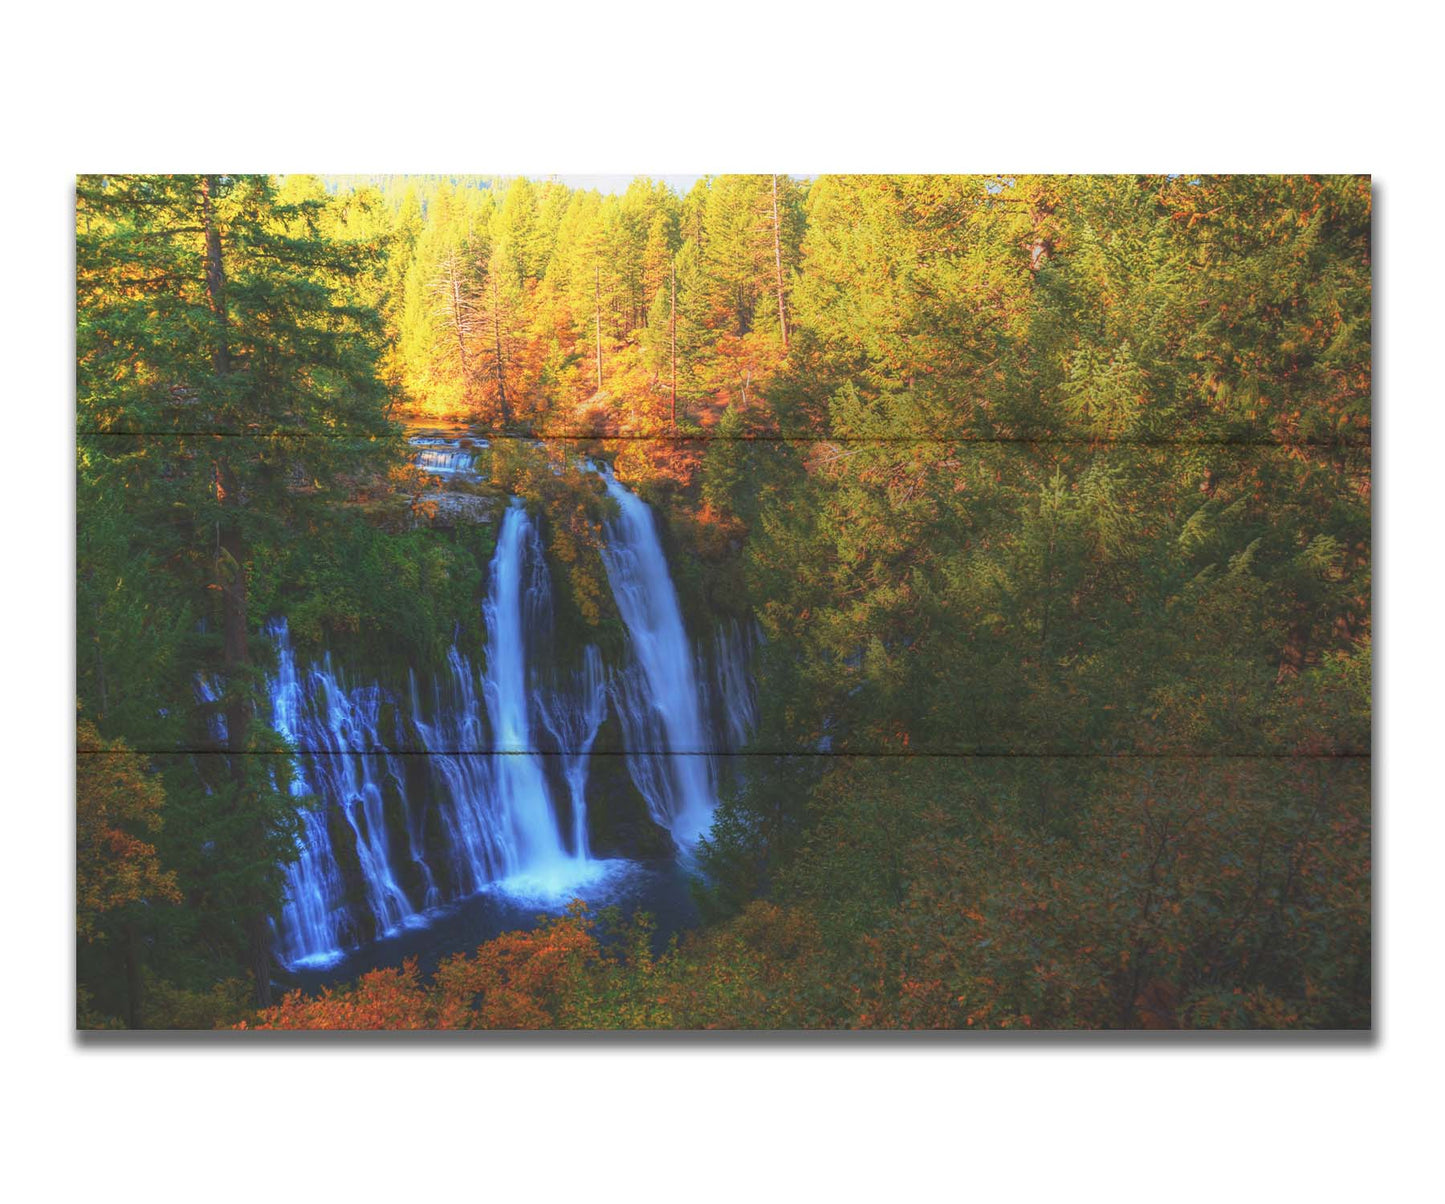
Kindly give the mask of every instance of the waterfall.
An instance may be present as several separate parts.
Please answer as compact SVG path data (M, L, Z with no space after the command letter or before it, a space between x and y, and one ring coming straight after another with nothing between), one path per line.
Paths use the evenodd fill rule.
M470 440L471 448L463 447L461 440L432 436L415 436L409 442L418 449L415 461L417 467L426 472L443 476L466 477L477 477L475 448L484 448L488 446L486 440Z
M403 738L399 730L383 730L383 704L392 701L378 685L351 686L327 655L304 672L298 670L284 619L267 626L277 653L277 673L267 682L271 725L296 748L291 789L296 796L317 795L318 805L303 811L299 858L285 868L285 899L278 929L278 956L288 965L324 962L375 933L389 933L447 897L467 896L504 879L527 891L562 892L587 878L591 869L585 833L585 786L587 754L602 718L596 703L604 675L594 648L584 664L579 699L552 707L558 716L575 706L579 742L563 741L565 769L573 802L573 852L567 852L533 735L531 715L534 694L528 667L528 645L550 628L550 596L546 566L537 532L519 503L503 516L483 610L488 663L480 682L471 662L454 646L428 692L410 675L409 737L424 755L409 770L387 746ZM441 861L434 868L428 855L422 806L430 799L443 834ZM424 798L407 799L405 782L421 783ZM343 856L354 866L349 877L342 867ZM388 790L397 810L387 815Z
M469 659L454 646L448 651L447 674L434 677L425 700L413 670L409 674L412 726L427 754L424 764L442 804L438 810L446 835L447 868L461 895L472 894L509 872L508 851L496 811L496 789L475 672Z
M491 567L491 588L484 609L488 646L488 665L483 692L492 732L500 817L504 825L509 877L521 873L545 882L564 880L568 862L586 857L570 858L562 844L553 804L532 735L525 616L540 609L550 611L546 566L537 532L520 501L515 498L503 518Z
M194 689L196 700L201 705L206 716L207 731L211 739L219 746L224 747L228 739L228 727L225 713L220 707L221 695L207 675L198 673L195 678Z
M755 681L751 669L751 660L759 637L755 627L745 629L734 619L717 627L714 634L713 667L717 688L722 729L728 751L736 752L744 746L757 724L757 706Z
M716 801L712 759L713 744L705 727L693 651L684 627L679 603L650 508L604 468L599 470L608 493L619 506L619 517L607 523L602 559L620 613L629 634L634 661L618 677L616 693L627 739L629 768L656 821L669 829L681 845L690 846L709 830Z
M586 645L582 665L564 686L543 693L541 703L544 723L557 742L572 805L573 849L576 855L584 858L589 855L587 831L585 790L592 747L607 711L607 681L600 653L595 645Z
M378 729L381 696L378 687L351 688L333 668L329 655L302 677L297 671L286 622L278 619L267 628L277 648L278 672L267 683L272 726L301 752L293 764L292 795L317 795L321 805L304 810L301 856L285 868L286 896L281 919L282 957L292 963L329 956L345 941L345 886L328 820L333 807L349 827L366 892L366 902L379 932L392 930L415 909L393 874L394 856L385 819L381 773L389 771L384 758L372 750L385 750Z
M585 645L579 662L555 653L550 576L539 530L517 499L502 513L480 613L485 657L479 666L455 643L434 672L409 671L399 690L349 677L327 652L308 664L298 661L285 620L274 620L263 629L275 649L276 669L266 682L269 724L292 746L290 792L314 801L302 810L297 859L284 867L284 901L276 926L276 955L287 966L326 964L375 937L427 922L425 912L482 891L497 890L554 904L626 863L591 860L588 796L592 752L612 701L617 707L628 771L651 815L685 850L709 829L718 790L714 753L741 748L757 720L750 666L757 629L730 622L690 642L650 508L601 469L620 516L606 524L603 564L627 632L626 660L609 666L596 645ZM201 674L194 686L213 738L224 733L221 685ZM549 756L559 771L549 780Z

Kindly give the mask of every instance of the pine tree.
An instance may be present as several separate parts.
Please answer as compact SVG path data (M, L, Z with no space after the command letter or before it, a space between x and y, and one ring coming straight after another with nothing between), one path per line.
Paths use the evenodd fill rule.
M169 561L184 578L179 591L219 598L227 780L213 782L230 825L235 862L229 893L246 935L258 998L269 994L269 915L278 904L279 866L292 847L295 807L248 754L275 742L254 724L256 671L249 644L248 573L252 550L283 537L352 472L384 463L384 396L377 378L378 323L375 311L347 299L376 250L321 237L327 202L312 195L287 202L268 178L214 175L82 177L77 186L78 406L85 491L133 487L130 496L137 540L151 528L185 555Z

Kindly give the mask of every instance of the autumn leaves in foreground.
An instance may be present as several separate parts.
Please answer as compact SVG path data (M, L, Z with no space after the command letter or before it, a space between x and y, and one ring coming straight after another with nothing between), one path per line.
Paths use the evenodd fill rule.
M595 918L579 906L529 932L512 932L444 962L429 981L413 964L366 974L357 984L309 998L299 992L241 1023L243 1027L288 1029L741 1028L1252 1028L1368 1026L1370 962L1368 775L1360 769L1304 763L1258 771L1242 765L1213 766L1206 773L1127 771L1114 779L1111 804L1094 812L1071 840L1022 841L1006 821L985 824L968 835L936 800L939 790L961 787L958 773L917 771L890 787L865 793L866 774L838 772L850 803L823 824L780 893L788 902L751 901L740 914L654 954L646 917L628 922L608 911Z

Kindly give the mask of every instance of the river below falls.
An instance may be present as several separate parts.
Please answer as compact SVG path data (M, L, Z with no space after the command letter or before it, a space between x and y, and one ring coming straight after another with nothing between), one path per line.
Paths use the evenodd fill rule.
M560 895L536 893L527 883L497 882L473 895L409 918L388 934L320 963L275 968L274 981L282 990L301 989L311 994L325 987L349 983L375 968L398 967L407 959L415 958L424 977L430 977L442 959L457 953L470 953L483 943L505 932L535 928L542 919L562 914L571 898L581 898L594 916L603 907L616 906L626 919L639 910L650 913L656 925L653 941L654 951L660 953L672 936L696 925L699 917L685 870L674 860L637 861L617 859L596 862L597 877Z

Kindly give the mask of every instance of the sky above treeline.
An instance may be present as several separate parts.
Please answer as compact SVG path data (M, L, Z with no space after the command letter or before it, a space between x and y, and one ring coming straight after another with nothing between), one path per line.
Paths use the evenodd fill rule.
M629 174L576 174L560 173L554 177L569 187L576 189L594 189L605 195L623 193L634 178L641 175L660 180L665 183L680 195L685 195L703 176L699 174L678 174L638 172Z
M588 190L593 189L605 195L624 193L631 182L640 175L664 182L679 195L685 195L704 174L654 173L640 171L629 173L601 174L537 172L517 173L479 173L466 175L447 173L329 174L322 177L333 189L373 184L379 185L388 180L404 179L453 178L458 182L491 179L505 181L520 173L535 181L556 180L574 189Z

